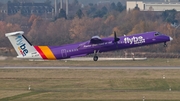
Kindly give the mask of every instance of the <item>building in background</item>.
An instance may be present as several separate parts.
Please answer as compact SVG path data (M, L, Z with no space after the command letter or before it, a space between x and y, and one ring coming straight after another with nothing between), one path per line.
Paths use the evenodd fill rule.
M66 16L68 16L69 12L69 0L66 0L65 3L66 4L64 4L64 0L54 0L54 4L55 14L56 17L58 15L61 9L64 9L66 11ZM62 5L66 5L64 6ZM66 8L64 8L64 7L65 7Z
M139 11L162 11L175 9L176 11L180 11L180 2L177 0L161 0L159 1L155 0L157 1L149 0L127 0L126 5L126 10L129 11L135 8L136 7L137 7L141 10Z
M52 4L46 3L42 3L26 2L8 2L7 5L7 14L9 15L13 15L17 13L19 13L25 16L29 16L33 14L41 16L41 15L45 15L43 16L48 18L53 16L54 9L55 8L50 5Z
M61 9L64 9L66 11L66 15L68 15L69 11L69 0L65 0L65 3L63 2L64 0L54 0L53 5L51 3L53 2L49 1L51 2L38 2L24 1L20 2L16 1L14 2L8 1L6 5L0 6L0 13L4 13L8 15L13 15L18 13L24 16L29 16L33 14L44 17L45 18L52 18L58 15ZM66 6L63 6L64 5Z

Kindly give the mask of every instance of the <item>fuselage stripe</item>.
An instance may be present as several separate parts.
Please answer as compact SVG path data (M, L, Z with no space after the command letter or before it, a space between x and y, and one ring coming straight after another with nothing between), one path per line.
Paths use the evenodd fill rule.
M48 46L38 46L47 58L48 59L55 60L56 58L51 50Z
M40 48L38 46L34 46L35 48L39 53L43 59L47 59L47 58Z

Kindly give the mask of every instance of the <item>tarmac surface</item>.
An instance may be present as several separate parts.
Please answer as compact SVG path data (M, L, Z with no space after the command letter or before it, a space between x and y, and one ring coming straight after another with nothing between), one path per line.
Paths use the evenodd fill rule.
M167 69L171 70L169 69L180 69L180 67L0 67L0 69L148 69L146 70L151 69L158 69L156 70L160 69L159 70Z

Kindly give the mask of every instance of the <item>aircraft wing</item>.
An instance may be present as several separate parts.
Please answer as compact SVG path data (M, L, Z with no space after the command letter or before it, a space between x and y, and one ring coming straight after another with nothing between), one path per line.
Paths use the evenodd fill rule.
M90 44L98 44L104 42L99 36L93 36L90 40Z

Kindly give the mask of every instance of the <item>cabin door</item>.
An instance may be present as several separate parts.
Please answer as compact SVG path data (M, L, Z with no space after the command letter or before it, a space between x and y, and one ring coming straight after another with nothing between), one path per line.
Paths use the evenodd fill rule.
M62 49L61 52L62 58L66 58L67 56L67 50L66 49Z

